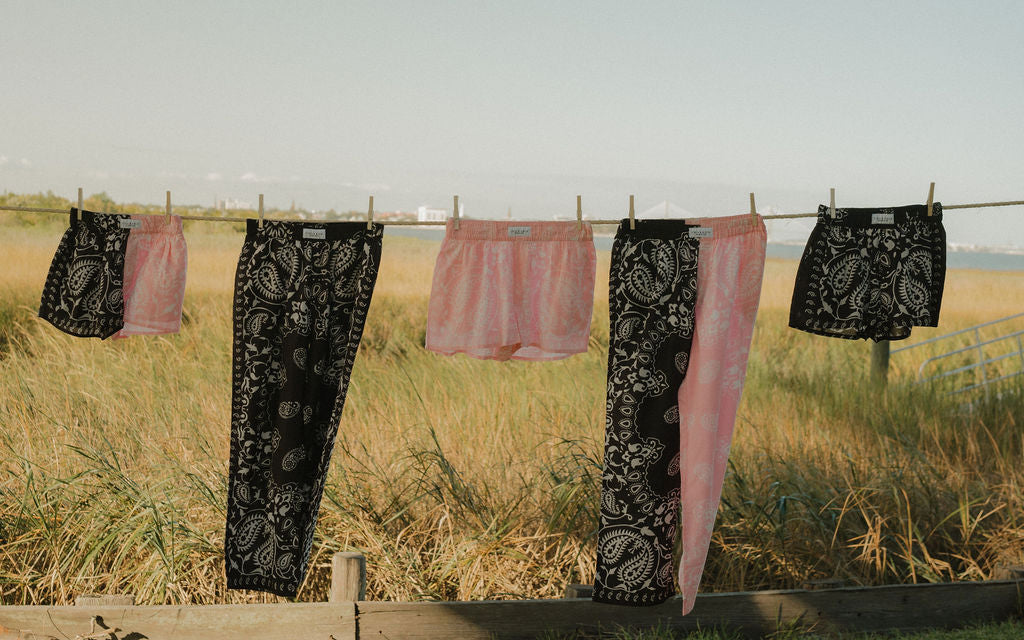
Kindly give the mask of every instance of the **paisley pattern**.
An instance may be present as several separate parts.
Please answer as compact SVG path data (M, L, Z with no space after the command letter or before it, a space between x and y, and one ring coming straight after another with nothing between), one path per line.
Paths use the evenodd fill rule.
M674 595L672 554L677 527L682 530L679 578L684 614L691 610L703 570L722 488L735 418L743 386L765 260L766 232L762 219L746 215L685 221L638 221L636 231L621 225L613 249L610 282L611 335L604 472L594 600L615 604L650 605L659 603ZM688 224L712 229L711 237L689 239Z
M820 335L850 339L898 340L908 338L913 326L937 326L945 275L946 243L941 204L933 203L933 216L928 216L925 204L883 209L837 209L833 220L824 204L819 207L817 224L811 234L800 262L792 301L789 326Z
M699 239L688 237L688 226L681 220L636 221L636 230L631 230L627 220L620 225L613 244L610 277L610 332L605 449L594 601L634 605L654 605L674 595L672 554L679 506L679 434L677 394L685 374L694 332Z
M83 210L80 217L78 208L72 208L70 225L63 235L51 264L42 294L38 316L62 331L75 336L107 338L116 333L123 325L124 304L123 299L125 252L130 230L120 226L121 220L128 220L131 216L98 214Z
M352 369L378 272L383 226L376 223L371 230L363 223L300 223L265 220L263 230L250 220L236 275L234 305L234 338L231 449L225 552L228 587L261 590L294 597L306 573L321 498ZM303 229L325 229L326 239L303 239Z

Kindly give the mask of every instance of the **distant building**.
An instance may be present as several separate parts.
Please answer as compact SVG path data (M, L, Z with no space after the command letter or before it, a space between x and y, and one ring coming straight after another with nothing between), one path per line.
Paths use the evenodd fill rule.
M449 215L448 210L444 209L431 208L426 206L420 206L417 210L417 222L445 222ZM462 208L460 205L460 215Z
M252 209L253 207L251 202L241 200L233 198L226 198L219 201L217 208L221 210L232 209Z

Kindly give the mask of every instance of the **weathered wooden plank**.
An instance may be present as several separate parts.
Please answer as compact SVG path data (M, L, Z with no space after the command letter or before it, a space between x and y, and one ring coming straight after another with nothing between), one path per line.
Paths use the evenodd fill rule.
M134 606L134 595L130 594L121 595L121 594L116 595L84 594L75 598L75 606L108 607Z
M805 590L837 589L849 586L847 581L841 578L828 578L824 579L805 580L800 587Z
M118 637L143 637L153 640L205 640L234 637L256 640L299 637L317 639L353 640L357 638L531 638L550 631L590 633L658 625L680 631L723 626L755 638L795 622L818 631L905 631L960 626L974 622L1005 619L1017 613L1024 581L889 586L808 591L803 590L699 595L693 614L683 617L678 599L653 607L635 608L593 603L586 599L514 601L393 603L384 602L242 605L110 607L60 607L16 606L0 607L0 626L46 637L73 637L92 633L100 628L119 629ZM97 616L99 624L94 628L90 622Z
M334 554L332 558L331 589L329 593L329 602L358 601L365 600L366 588L366 563L364 554L357 552L339 552Z
M247 640L308 639L319 640L356 640L355 607L352 602L342 603L294 603L239 605L102 607L62 606L0 606L0 626L44 636L67 638L90 634L92 617L99 616L97 628L120 628L117 637L143 637L149 640L211 640L225 638L243 638Z
M755 639L793 622L816 630L873 631L951 628L978 621L1008 619L1018 610L1018 592L1024 588L1024 581L990 582L886 586L807 591L801 590L699 595L693 613L682 617L679 598L657 606L637 608L601 604L583 599L482 602L416 603L370 602L358 603L360 637L502 639L532 638L549 631L594 633L598 631L655 626L681 631L723 626Z

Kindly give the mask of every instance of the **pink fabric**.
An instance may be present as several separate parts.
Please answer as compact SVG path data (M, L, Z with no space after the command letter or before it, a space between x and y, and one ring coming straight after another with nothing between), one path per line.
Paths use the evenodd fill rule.
M182 228L182 219L176 216L131 216L142 225L131 230L126 246L124 272L124 325L114 338L123 338L132 335L151 335L177 333L180 328L182 307L185 289L187 264L187 248Z
M705 562L720 499L736 415L745 378L748 356L760 294L765 260L766 230L762 220L743 215L720 218L703 218L687 222L713 228L713 237L701 239L698 263L695 332L690 355L689 369L678 393L680 412L680 471L682 515L681 519L682 553L678 578L683 600L683 615L692 610Z
M596 256L591 225L574 222L521 222L462 220L458 231L450 218L435 266L427 318L426 348L445 355L461 353L480 359L556 360L587 351L589 340L596 271Z

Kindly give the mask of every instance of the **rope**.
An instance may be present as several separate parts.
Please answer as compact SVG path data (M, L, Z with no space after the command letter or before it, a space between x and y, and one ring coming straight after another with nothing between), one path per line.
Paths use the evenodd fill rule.
M1024 200L942 205L943 210L968 209L974 209L1024 205ZM68 214L68 209L43 208L0 205L0 211L39 213ZM404 220L388 221L374 221L387 226L445 226L447 221L426 221ZM216 222L244 222L255 218L192 216L179 216L184 220L194 220ZM761 216L764 220L775 219L790 219L816 217L818 212L806 213L777 214ZM599 219L591 220L583 219L591 225L619 225L622 219ZM102 215L130 215L125 213L107 212L93 212ZM274 217L264 219L304 221L300 219ZM162 216L166 213L143 213L134 215ZM319 220L311 222L324 222Z

